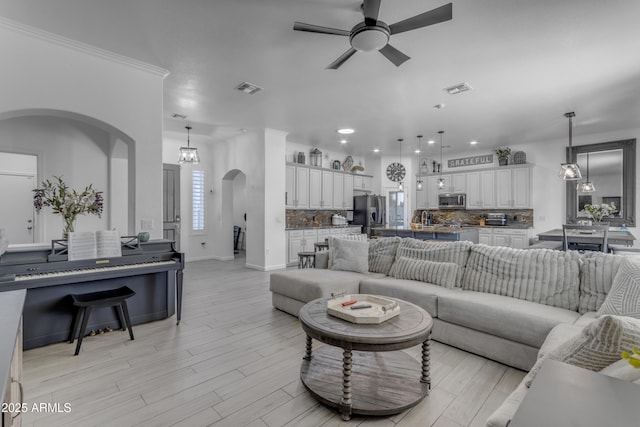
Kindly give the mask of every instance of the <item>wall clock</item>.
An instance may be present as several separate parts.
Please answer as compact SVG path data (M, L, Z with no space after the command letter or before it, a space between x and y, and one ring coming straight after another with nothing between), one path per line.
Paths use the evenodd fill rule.
M401 163L395 162L389 165L386 170L386 174L388 179L394 182L400 182L404 179L406 172L405 167Z

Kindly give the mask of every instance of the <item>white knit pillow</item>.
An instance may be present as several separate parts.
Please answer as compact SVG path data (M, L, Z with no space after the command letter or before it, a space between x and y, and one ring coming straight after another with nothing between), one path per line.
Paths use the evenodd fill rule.
M640 264L630 259L625 259L621 264L615 276L610 290L605 300L597 313L598 316L608 314L624 316L628 316L640 319Z
M368 259L369 245L368 241L339 239L332 239L332 264L330 268L334 270L350 271L362 273L368 273L369 268Z
M404 279L420 281L437 285L449 288L455 287L457 274L459 267L456 263L446 262L437 262L425 260L419 260L406 257L398 257L394 263L390 273L394 277L400 279Z
M545 360L550 359L559 361L593 371L599 371L620 359L622 351L629 351L640 342L640 320L629 317L605 315L587 325L578 336L574 337L562 344L539 359L529 373L525 384L528 388Z

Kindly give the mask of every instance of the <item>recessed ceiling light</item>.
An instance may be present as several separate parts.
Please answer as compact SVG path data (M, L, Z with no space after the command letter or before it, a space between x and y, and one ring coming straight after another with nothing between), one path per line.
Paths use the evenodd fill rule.
M421 151L418 149L417 148L414 152L416 153L414 154L419 154Z
M470 143L470 145L475 145L479 142L476 140L471 140Z
M180 99L179 100L179 105L183 108L191 108L195 107L197 103L195 99L187 98L182 98Z
M373 150L374 153L379 153L380 151L380 149L376 148L374 149Z
M345 139L341 139L340 142L342 144L347 144L348 141Z
M443 90L451 95L459 94L459 93L467 91L472 90L472 87L467 83L463 82L443 89Z
M429 141L428 139L428 144L433 144L436 142L432 139L430 139Z
M355 130L350 128L343 128L338 130L338 133L345 135L352 134L356 131Z

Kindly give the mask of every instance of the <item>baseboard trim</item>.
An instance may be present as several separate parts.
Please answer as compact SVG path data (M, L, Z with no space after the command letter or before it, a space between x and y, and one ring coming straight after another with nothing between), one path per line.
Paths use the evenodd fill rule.
M266 266L260 266L247 263L244 265L248 268L261 271L271 271L275 270L286 269L286 265L284 264L280 265Z

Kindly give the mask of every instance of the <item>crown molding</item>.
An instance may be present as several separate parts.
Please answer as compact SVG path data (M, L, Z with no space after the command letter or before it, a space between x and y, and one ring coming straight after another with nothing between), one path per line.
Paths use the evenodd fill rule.
M141 61L104 49L100 48L31 26L0 16L0 27L51 43L65 47L103 59L124 65L156 75L165 78L171 73L166 69Z

